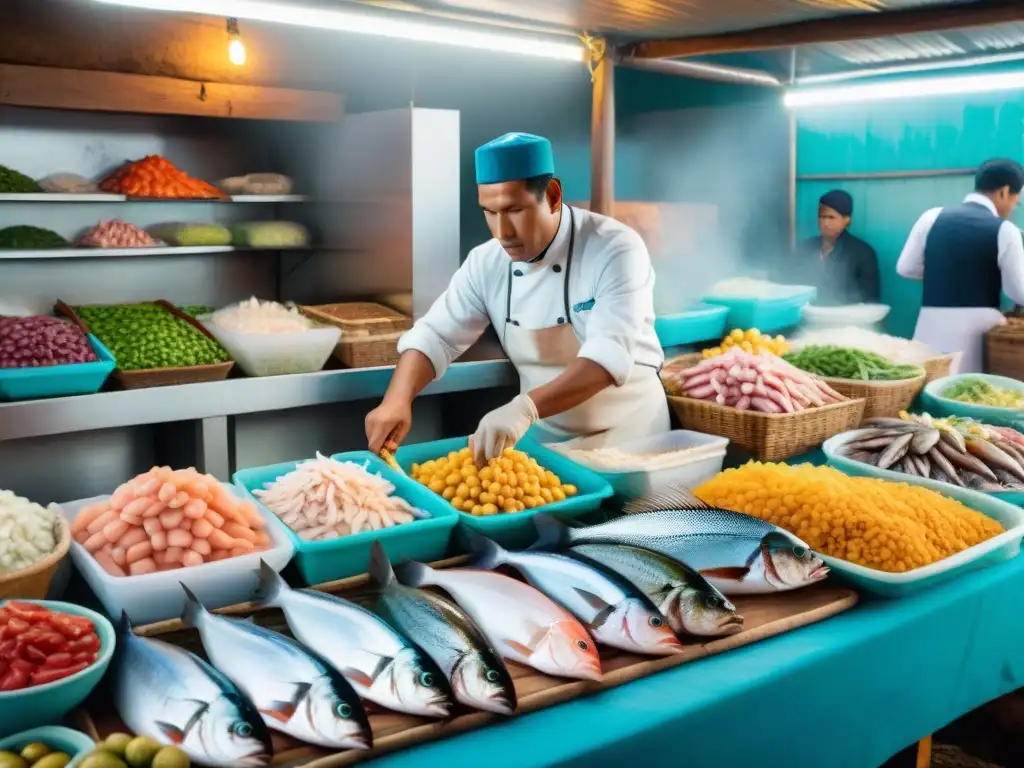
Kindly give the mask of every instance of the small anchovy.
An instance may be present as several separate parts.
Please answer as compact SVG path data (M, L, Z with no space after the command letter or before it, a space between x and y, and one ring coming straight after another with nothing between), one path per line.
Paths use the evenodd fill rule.
M903 458L906 454L913 438L913 434L907 433L895 439L883 452L880 456L877 465L881 469L887 469Z

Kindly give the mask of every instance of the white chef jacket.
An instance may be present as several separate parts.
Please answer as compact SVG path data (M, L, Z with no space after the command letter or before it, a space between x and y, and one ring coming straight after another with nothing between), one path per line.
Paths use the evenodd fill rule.
M563 204L559 229L547 251L534 261L513 263L510 277L510 258L495 238L473 249L429 311L399 340L399 353L414 348L429 358L439 379L450 364L474 343L490 323L502 339L507 321L515 321L522 329L533 330L554 326L565 313L564 280L569 244L570 214ZM575 247L569 274L570 322L582 345L578 356L595 361L609 372L618 387L626 382L635 363L659 369L665 358L654 330L653 290L655 278L648 251L638 233L613 219L575 208L576 230ZM511 278L511 303L508 293Z

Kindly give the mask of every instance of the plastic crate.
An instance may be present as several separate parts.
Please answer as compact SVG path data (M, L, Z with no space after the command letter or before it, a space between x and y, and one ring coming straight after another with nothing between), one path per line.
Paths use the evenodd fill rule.
M816 297L816 289L812 287L801 287L792 294L775 298L727 297L704 296L703 301L709 304L726 307L729 311L727 322L728 327L745 329L756 328L765 333L773 333L797 326L802 320L803 307Z
M95 362L28 368L0 368L0 401L13 401L92 394L100 390L116 366L113 354L93 335L88 333L88 339L99 360Z
M379 540L392 562L410 559L429 562L446 557L452 532L458 521L455 510L442 499L418 483L388 467L382 460L367 451L336 454L331 459L366 465L369 472L378 473L396 487L395 494L426 514L422 519L376 531L372 530L324 541L304 541L251 493L264 488L295 468L300 462L296 461L238 471L232 479L244 494L255 502L273 521L272 525L286 535L294 546L296 567L307 583L312 585L366 573L373 542Z
M681 313L660 316L655 319L655 330L662 348L667 348L721 339L724 335L729 311L727 307L701 303L694 306Z
M563 518L574 518L599 509L603 500L612 496L613 490L610 484L595 473L558 454L529 438L523 438L515 447L537 461L542 467L555 473L563 483L575 485L578 491L576 496L531 510L515 513L502 513L485 517L477 517L461 511L456 513L463 524L477 530L507 548L523 548L533 543L537 536L531 517L539 513L548 513ZM421 464L468 446L468 436L424 443L400 448L394 457L407 473L413 463ZM455 511L442 497L428 490L430 494L450 510Z

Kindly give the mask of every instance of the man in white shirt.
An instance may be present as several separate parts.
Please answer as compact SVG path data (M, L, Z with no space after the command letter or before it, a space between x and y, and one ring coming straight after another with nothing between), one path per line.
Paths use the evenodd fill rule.
M1006 321L1000 311L1002 292L1017 304L1024 304L1024 241L1020 230L1008 219L1018 204L1024 184L1024 168L1014 160L996 159L983 163L975 178L975 192L967 196L962 204L928 211L922 215L913 228L897 263L897 272L903 277L924 282L922 306L913 338L947 354L961 352L959 372L978 372L983 370L984 332Z
M508 134L478 148L475 158L479 200L494 239L472 250L441 297L399 342L401 357L381 405L366 417L369 449L394 448L410 430L412 399L477 340L489 324L493 325L505 351L520 375L521 395L484 417L472 439L476 459L480 464L516 444L528 431L543 442L573 441L576 448L609 445L669 430L669 414L658 372L665 358L654 330L653 290L654 273L641 236L616 220L564 205L560 180L554 177L552 145L545 139L527 134Z

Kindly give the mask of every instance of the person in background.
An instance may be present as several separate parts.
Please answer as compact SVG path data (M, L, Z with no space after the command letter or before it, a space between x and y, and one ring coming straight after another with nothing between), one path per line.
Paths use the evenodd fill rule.
M472 250L434 305L399 341L400 358L382 403L365 418L369 449L393 448L410 430L412 400L492 325L520 378L520 396L484 417L472 439L478 465L515 445L529 429L542 442L573 441L577 447L596 447L669 431L668 405L658 375L664 356L654 330L654 273L647 250L638 233L613 219L564 205L561 182L555 177L552 147L546 139L528 134L508 134L478 148L475 156L479 203L494 238Z
M879 273L876 252L871 246L848 231L853 214L853 199L846 191L833 190L820 197L818 208L818 227L820 235L801 242L796 249L794 261L786 278L790 282L813 285L819 290L814 304L829 306L862 303L878 303L880 299Z
M994 159L983 164L975 176L975 191L957 205L932 209L923 214L914 225L897 263L897 272L902 277L923 282L922 306L913 338L945 354L962 352L959 369L962 373L983 371L984 334L994 326L1006 322L1000 311L1002 292L1018 305L1024 304L1024 241L1020 230L1008 219L1018 204L1024 184L1024 169L1016 160Z

